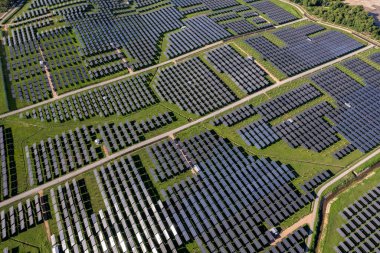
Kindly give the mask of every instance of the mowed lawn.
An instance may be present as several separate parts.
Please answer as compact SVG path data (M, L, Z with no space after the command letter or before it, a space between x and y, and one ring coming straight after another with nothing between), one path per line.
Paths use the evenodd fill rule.
M380 170L378 169L368 175L364 180L354 185L344 192L338 195L336 199L334 199L329 213L327 229L325 235L324 240L321 248L322 252L335 252L334 247L338 245L343 239L337 231L337 229L347 222L339 213L346 207L352 204L362 196L372 189L380 183Z

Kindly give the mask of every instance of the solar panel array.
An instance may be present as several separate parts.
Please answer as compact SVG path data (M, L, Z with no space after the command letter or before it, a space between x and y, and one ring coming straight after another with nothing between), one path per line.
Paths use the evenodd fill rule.
M267 1L261 1L255 2L250 5L254 7L254 8L265 14L272 20L279 24L281 24L289 22L297 19L297 17L296 17L282 8L270 1L266 0Z
M308 251L307 245L306 245L305 241L310 234L311 233L310 229L306 226L298 229L294 231L294 232L287 236L285 238L275 245L270 247L271 248L264 252L267 253L282 253L286 252L293 253L307 253Z
M39 108L36 110L29 111L25 114L27 118L40 119L41 121L52 122L64 122L73 119L85 120L97 116L102 116L107 117L111 115L126 115L157 103L158 101L149 85L150 76L143 75L98 88L54 102Z
M212 16L211 15L211 19L215 21L216 22L221 22L226 21L232 19L240 18L240 17L237 13L233 12L234 13L228 13L221 16L214 17Z
M68 19L70 23L77 32L79 36L83 52L86 57L107 52L117 49L125 49L131 58L136 60L133 62L129 62L130 67L135 70L154 64L158 59L160 53L157 45L160 41L162 36L166 33L182 27L183 23L181 22L182 14L176 9L170 6L155 10L142 14L135 14L120 16L116 16L107 10L110 8L99 9L99 12L86 14L82 17L74 19Z
M61 135L57 135L53 138L49 138L45 141L43 140L39 143L35 143L29 147L25 146L25 151L29 176L29 184L34 185L34 178L36 179L38 184L44 183L76 169L77 169L98 159L98 153L92 144L96 137L94 131L83 125L82 128L77 128L73 131L69 130L67 134L63 132Z
M279 140L280 140L280 138L275 132L270 124L263 120L259 120L252 123L238 130L237 131L240 136L245 142L246 144L254 146L259 149L263 149L273 144Z
M288 33L293 37L295 33L296 35L293 39L286 41L286 46L282 47L279 47L263 36L260 36L247 39L246 42L263 56L263 58L273 64L288 76L292 76L317 66L363 47L364 45L344 34L337 31L328 31L318 34L312 38L306 36L316 32L315 25L314 25L309 29L301 28L285 28L286 30L281 34Z
M128 157L112 163L108 164L106 168L102 167L98 170L94 171L97 183L104 201L106 210L104 213L112 222L104 227L109 231L108 235L104 237L105 243L109 240L115 244L114 248L120 248L122 252L163 252L177 252L178 246L184 244L172 218L164 207L161 201L156 199L152 192L152 186L146 179L149 177L141 166L141 162L138 157ZM110 247L102 247L104 251Z
M51 189L50 194L55 215L55 220L57 225L58 235L52 235L51 240L53 251L55 248L57 252L71 252L76 253L89 251L91 249L95 252L99 252L99 246L103 245L104 241L108 237L105 230L100 226L108 224L104 216L97 217L97 215L93 213L87 188L83 179L79 180L78 182L74 179L72 183L66 182L64 186L59 185L56 189Z
M265 76L267 75L252 59L248 59L243 57L234 49L230 46L224 46L211 51L206 54L207 58L219 72L228 74L231 78L238 86L243 92L250 94L269 85L270 83Z
M346 208L340 213L346 222L342 227L337 229L339 233L344 239L335 248L336 253L355 252L377 252L380 248L380 221L379 217L380 205L380 185L377 186L358 199L358 200Z
M98 125L97 130L100 133L101 139L109 152L115 152L122 149L142 141L145 140L144 134L158 129L168 125L177 120L175 116L172 112L166 112L163 114L159 114L149 119L149 118L140 122L132 121L127 121L123 123L115 124L110 124Z
M240 4L235 0L202 0L202 1L209 9L214 10L222 9L232 7Z
M236 100L237 98L235 94L208 68L199 58L194 58L160 70L155 86L156 90L163 99L175 104L183 110L199 115L203 115L222 107Z
M380 113L379 106L379 85L375 82L367 81L367 85L363 86L359 83L337 68L330 68L313 76L312 80L324 89L338 101L339 108L329 113L328 117L335 123L334 128L352 144L337 152L334 156L340 159L357 149L364 153L369 151L376 147L380 144L379 135L380 131L379 124L380 124L379 117ZM359 61L346 61L347 66L357 70L358 74L370 80L371 76L360 71L355 67L366 63ZM375 69L370 69L373 75L377 76L379 71Z
M337 111L335 116L331 118L334 122L336 124L335 129L354 145L355 148L359 149L363 153L368 152L380 144L380 103L380 87L374 85L368 84L365 86L355 91L346 97L346 103L341 106L341 110Z
M0 192L0 201L8 198L13 195L17 194L17 180L16 167L14 153L14 145L12 132L10 128L6 128L2 125L0 125L0 165L1 169L0 184L1 185Z
M286 93L279 96L257 106L256 110L262 117L266 121L270 121L283 115L323 95L320 91L310 84L303 84L303 85Z
M311 77L311 80L315 82L319 86L322 88L330 95L338 101L338 103L344 103L348 102L347 97L348 96L355 91L363 87L357 82L349 76L340 70L334 67L329 68L321 71Z
M169 35L169 47L165 53L169 58L173 58L201 47L222 40L231 36L233 36L221 26L207 16L201 16L197 17L191 18L184 21L184 27L179 31Z
M370 56L370 58L372 61L377 63L380 64L380 53L374 53L374 54Z
M257 27L248 21L244 19L240 20L237 20L225 22L223 25L225 29L229 29L239 35L247 33L250 33L262 29L262 27ZM270 24L268 27L271 26Z
M24 202L20 202L15 206L10 206L8 210L1 210L0 214L1 230L1 241L5 241L20 234L50 218L50 210L48 201L43 197L40 198L37 194L33 200L28 199Z
M279 225L284 220L315 198L313 192L302 196L290 183L297 175L287 166L268 159L260 159L244 155L238 147L230 145L226 140L211 132L206 132L182 142L183 146L187 148L199 170L196 176L184 180L165 191L165 203L185 240L194 239L201 249L205 248L210 252L257 252L268 246L274 239L271 233L263 225L264 221L270 227Z
M232 112L226 114L220 117L215 119L212 123L214 126L218 126L222 124L226 126L230 127L241 122L246 119L255 115L256 113L256 109L251 105L247 105L242 107L241 107L232 111Z
M1 172L1 182L2 188L1 192L2 198L8 198L9 196L9 175L7 163L7 158L6 141L5 130L4 126L0 126L0 152Z
M350 144L347 145L333 154L333 156L337 159L341 159L345 157L357 149L355 147L354 145L350 143Z
M343 63L343 67L344 66L360 77L368 84L380 86L380 71L372 66L361 59L357 58L354 58Z
M304 191L312 191L333 176L333 173L329 170L325 170L320 173L304 183L301 187Z
M180 141L177 139L175 140L167 140L158 144L156 144L146 149L149 155L155 165L155 170L151 169L152 174L156 182L157 181L163 182L172 178L193 168L194 166L188 157L186 149Z
M293 148L301 146L314 151L319 152L329 147L340 140L336 134L337 132L323 117L335 109L327 102L323 102L311 108L306 110L294 117L274 126L275 132Z

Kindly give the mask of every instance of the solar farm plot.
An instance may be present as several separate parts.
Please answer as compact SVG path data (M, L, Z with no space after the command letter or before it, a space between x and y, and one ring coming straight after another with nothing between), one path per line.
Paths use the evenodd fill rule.
M328 116L335 124L334 129L347 139L351 144L342 150L333 155L340 159L357 149L364 153L368 152L380 144L379 136L380 130L378 126L380 113L379 106L379 84L368 82L364 87L359 83L337 68L330 68L313 76L312 80L324 89L337 100L339 107L335 110L329 113ZM375 76L380 71L370 70ZM355 62L349 62L350 66ZM371 78L369 75L367 78Z
M159 71L157 79L155 79L155 89L164 100L175 104L183 110L199 115L204 115L219 108L231 103L237 99L237 97L199 58L194 58L163 69Z
M176 252L180 245L183 245L185 242L177 227L173 218L168 212L161 201L157 200L156 196L152 195L152 184L147 180L148 176L145 172L139 157L132 157L128 156L94 171L95 177L105 204L106 210L98 212L112 221L109 223L103 222L103 230L109 232L102 243L102 247L103 251L112 247L123 252L129 251L130 252ZM111 246L107 241L111 241Z
M146 75L141 75L102 87L93 89L92 90L62 99L39 108L25 113L26 118L35 119L39 119L46 122L65 122L71 120L78 120L82 121L93 117L100 116L107 117L111 115L126 115L152 105L158 103L158 100L149 86L150 76Z
M80 127L82 128L77 128L73 131L69 130L67 134L63 132L61 135L57 135L53 138L49 138L33 145L25 147L25 152L28 170L29 181L29 185L40 184L58 177L62 175L91 163L99 158L99 151L93 144L96 137L95 133L93 129L85 126Z
M52 201L55 221L57 225L58 233L59 234L51 236L52 249L58 252L88 252L91 248L95 252L100 252L100 245L105 245L107 241L115 240L106 233L110 232L102 225L107 225L107 221L104 215L96 215L92 210L91 204L89 200L89 194L84 179L81 179L77 181L74 179L71 183L67 182L64 185L60 185L56 188L50 190L50 194Z
M169 35L169 45L165 55L170 58L174 58L178 56L199 48L209 44L211 44L229 37L233 36L221 26L207 16L200 16L185 20L184 23L180 31L173 33Z
M39 51L39 42L34 30L40 27L39 25L33 24L9 30L9 35L4 38L4 47L7 48L5 58L7 63L6 66L6 73L8 81L10 85L11 95L13 99L28 103L36 103L50 98L53 95L43 68L40 64L42 57Z
M69 27L60 27L55 29L42 32L37 34L37 38L39 42L39 50L45 65L46 65L51 73L50 73L54 90L60 90L74 87L87 82L91 80L87 70L82 63L82 60L77 49L75 39L71 36L74 36Z
M237 20L225 22L223 25L225 29L229 29L236 33L236 34L240 35L257 31L267 28L272 27L272 25L270 24L263 25L257 26L248 21L244 19L240 20Z
M19 202L16 206L12 206L6 209L0 211L1 229L1 241L5 241L22 233L27 231L29 229L37 226L46 220L51 219L51 215L49 203L47 200L47 196L40 197L36 194L33 199L26 199L25 202Z
M281 123L273 127L276 134L286 141L290 147L295 148L302 146L308 149L310 149L316 152L320 152L324 150L340 140L337 135L337 130L323 118L335 109L327 102L323 102L315 106L302 112L296 116Z
M0 191L0 200L3 200L17 194L17 180L16 167L14 155L14 143L13 139L12 130L1 125L0 126L0 165L1 169L0 186L1 186Z
M275 132L272 128L272 126L268 123L263 120L259 120L252 123L236 131L238 132L238 133L245 142L247 145L251 145L254 146L259 149L263 149L277 142L280 138Z
M309 226L305 226L298 229L286 237L281 241L274 246L271 246L267 251L266 249L265 253L277 253L288 252L301 253L305 253L309 252L309 251L305 242L308 237L310 236L311 232Z
M357 82L352 78L337 68L333 67L329 68L321 71L311 77L311 80L319 86L335 99L339 103L344 103L348 102L347 97L354 92L363 86Z
M115 152L122 149L142 141L145 140L145 134L159 129L172 123L177 120L173 112L167 112L157 115L147 119L140 122L132 121L127 121L123 123L115 124L110 124L98 125L97 130L101 137L103 143L109 152Z
M364 61L358 58L355 58L344 62L342 65L353 72L356 75L363 79L365 83L372 85L375 85L380 87L380 71Z
M210 10L215 11L236 6L240 7L242 5L235 0L172 0L172 3L176 6L184 8L196 6L202 6L206 10Z
M111 6L105 6L105 9L100 8L98 12L80 16L75 18L68 18L69 23L74 29L81 42L81 48L85 57L88 57L101 54L119 49L124 49L132 60L127 62L131 69L136 70L152 65L159 60L160 50L158 46L164 34L180 28L184 25L181 19L183 16L177 9L172 6L165 7L142 14L138 13L132 13L129 15L118 16L109 10ZM103 5L108 5L106 1L101 1ZM104 21L99 23L99 20Z
M284 9L270 1L266 0L264 1L260 1L252 3L251 6L268 16L269 18L279 24L282 24L299 19Z
M303 84L303 85L288 92L284 94L270 100L257 106L256 110L262 117L266 121L271 121L309 102L323 95L320 91L310 84Z
M222 125L222 124L228 127L230 127L239 123L257 114L256 108L255 108L251 105L247 105L236 109L224 115L217 118L211 122L212 125L217 126Z
M234 49L230 46L223 46L207 53L206 56L208 60L218 71L222 73L226 73L243 92L250 94L265 87L270 85L270 83L266 77L267 73L262 70L252 59L245 58L242 56Z
M380 248L380 218L379 214L380 208L380 184L361 197L351 205L345 208L340 214L345 220L347 222L341 227L337 229L343 240L334 248L337 253L352 252L377 252Z
M308 29L303 27L291 28L286 28L280 32L281 37L286 37L285 42L287 46L279 47L263 36L259 36L247 39L246 43L261 54L264 59L272 63L280 70L288 76L292 76L337 58L343 55L350 53L363 47L363 44L338 31L325 31L316 35L311 38L307 36L319 31L314 25L307 25Z
M369 57L373 62L380 64L380 53L375 53Z
M259 159L245 154L236 146L231 145L227 140L220 137L213 132L208 131L181 142L189 153L189 159L199 168L195 176L185 179L164 191L165 200L164 204L174 218L179 229L179 233L183 235L186 241L190 239L195 240L201 249L206 249L210 252L258 252L270 245L274 238L271 232L265 227L264 222L270 227L277 226L291 215L314 199L315 193L300 194L290 182L298 176L289 166L269 159Z
M330 117L336 125L335 129L347 139L357 149L364 153L368 152L376 147L380 144L380 136L379 138L380 129L379 125L380 121L380 108L379 110L380 102L380 86L367 84L366 86L355 91L346 97L346 103L341 105L339 109Z

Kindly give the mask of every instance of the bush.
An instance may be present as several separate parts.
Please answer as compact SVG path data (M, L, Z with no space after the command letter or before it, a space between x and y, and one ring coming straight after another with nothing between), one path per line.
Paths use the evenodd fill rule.
M291 0L294 2L302 5L307 8L310 13L325 20L336 24L343 25L349 27L358 32L362 32L370 34L376 39L380 39L380 27L376 26L374 17L373 17L366 12L362 6L352 6L347 4L340 0Z

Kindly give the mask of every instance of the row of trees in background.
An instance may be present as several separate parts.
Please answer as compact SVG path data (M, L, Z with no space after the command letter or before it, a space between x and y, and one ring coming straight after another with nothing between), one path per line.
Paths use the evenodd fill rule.
M376 26L374 17L370 15L366 12L362 6L352 6L340 0L291 0L294 2L302 5L313 15L321 18L326 21L345 26L349 27L359 32L370 33L375 39L380 39L380 27Z
M3 12L7 11L10 7L14 1L15 0L0 0L0 13Z

